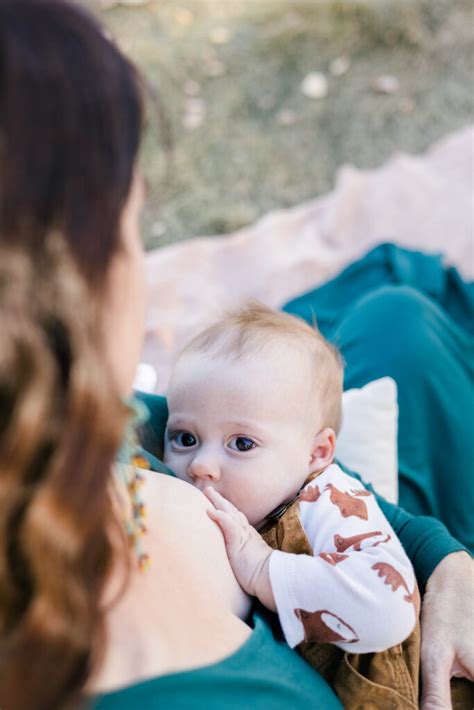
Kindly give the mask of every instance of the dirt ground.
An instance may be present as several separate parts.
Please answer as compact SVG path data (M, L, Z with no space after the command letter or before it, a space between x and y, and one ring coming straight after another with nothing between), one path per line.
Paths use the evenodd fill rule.
M194 236L229 232L248 224L271 209L294 205L332 189L338 168L347 161L361 168L377 167L396 151L420 152L441 136L474 121L474 10L470 0L242 0L152 0L132 6L133 0L96 0L91 3L111 33L144 72L157 102L151 99L142 159L151 188L144 220L144 236L148 249ZM316 72L317 76L302 83L307 75Z

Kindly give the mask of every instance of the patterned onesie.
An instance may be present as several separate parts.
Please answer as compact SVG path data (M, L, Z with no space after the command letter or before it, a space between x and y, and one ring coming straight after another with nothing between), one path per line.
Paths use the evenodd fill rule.
M270 579L281 625L288 644L297 649L332 685L347 708L380 707L398 710L417 707L419 658L419 594L413 569L399 541L371 493L357 480L346 474L334 463L319 474L316 481L311 477L291 504L261 531L263 537L275 550L270 559Z

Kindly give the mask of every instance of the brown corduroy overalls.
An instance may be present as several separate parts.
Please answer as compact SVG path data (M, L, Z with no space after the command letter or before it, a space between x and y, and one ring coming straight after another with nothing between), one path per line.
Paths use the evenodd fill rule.
M382 652L361 654L348 653L332 644L323 644L303 642L298 645L297 650L326 680L332 687L347 710L416 710L419 706L420 639L420 626L418 622L413 632L404 642ZM266 525L260 532L265 541L274 549L295 554L314 554L300 519L298 498L296 498L281 516ZM453 710L473 710L473 684L464 679L452 679L451 684Z

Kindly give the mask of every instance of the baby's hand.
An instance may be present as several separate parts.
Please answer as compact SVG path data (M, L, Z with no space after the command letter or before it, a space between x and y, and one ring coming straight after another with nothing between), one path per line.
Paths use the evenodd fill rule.
M272 611L277 611L271 587L268 568L270 556L273 550L261 537L254 527L250 525L245 515L241 512L230 502L212 488L208 487L203 491L214 507L208 511L209 517L217 523L223 532L228 557L236 578L243 589L251 595L258 597L261 602Z

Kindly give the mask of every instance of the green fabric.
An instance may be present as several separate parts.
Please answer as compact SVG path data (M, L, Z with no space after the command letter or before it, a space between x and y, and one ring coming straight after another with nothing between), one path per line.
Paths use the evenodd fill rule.
M141 427L141 439L144 449L153 454L155 458L159 458L161 454L164 439L164 435L166 424L168 417L168 409L165 397L136 391L134 396L144 402L150 412L150 416L147 422Z
M474 477L473 394L474 372L474 284L465 282L454 268L445 268L439 255L428 255L383 243L325 285L296 299L283 309L312 322L315 316L323 334L339 346L345 361L345 388L359 387L376 378L390 375L397 382L399 411L398 451L399 461L399 504L416 516L432 516L445 523L451 534L472 551L474 547ZM404 513L382 504L383 509L412 558L421 581L427 577L437 562L450 551L459 548L440 526L425 519L410 520Z
M94 710L153 710L159 708L177 710L242 710L247 707L253 710L306 710L310 708L323 708L327 710L341 710L342 706L324 680L292 650L285 643L274 638L268 622L262 614L254 614L254 630L247 641L236 652L219 663L190 671L157 677L99 697L89 707Z

